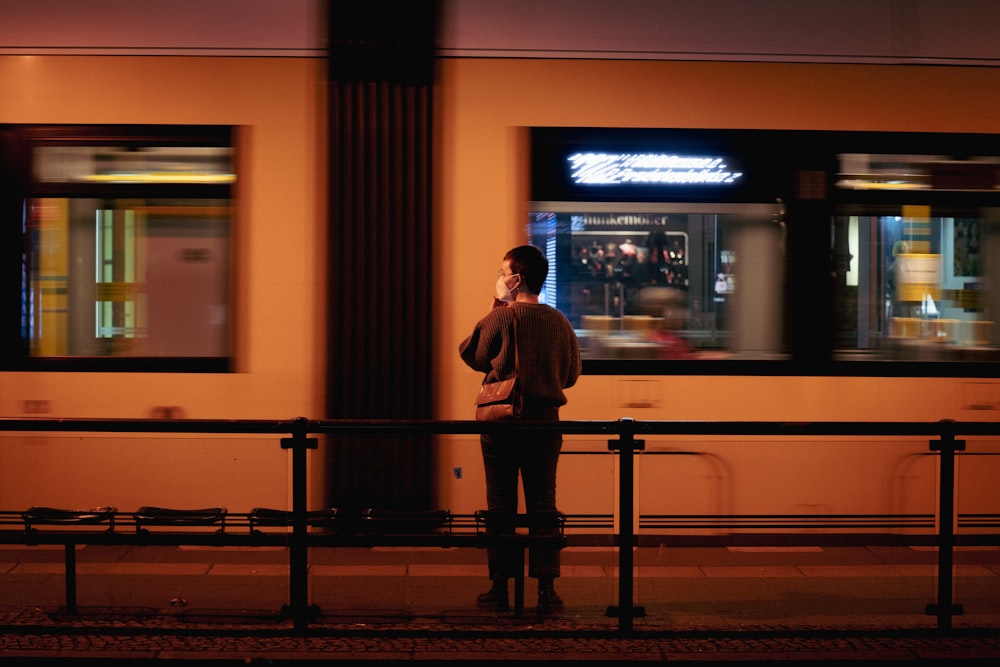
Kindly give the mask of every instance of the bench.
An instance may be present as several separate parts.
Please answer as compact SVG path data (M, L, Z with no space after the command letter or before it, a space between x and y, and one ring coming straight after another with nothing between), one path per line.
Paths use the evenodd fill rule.
M77 510L35 506L22 512L0 511L0 543L25 545L60 544L64 546L66 612L75 613L77 608L76 545L180 546L184 545L231 546L288 546L292 545L295 516L291 511L259 507L246 514L229 512L225 507L181 509L144 506L133 512L120 512L113 505ZM368 509L355 516L347 517L336 509L306 511L306 546L327 548L394 546L409 547L432 546L443 548L467 547L483 549L491 545L506 544L519 550L521 566L515 580L514 614L523 615L525 554L530 545L553 540L561 548L566 545L564 515L557 514L541 519L545 525L557 529L558 535L547 536L487 534L493 519L487 511L479 511L472 515L455 515L448 510L400 511ZM515 519L515 528L529 528L533 521L524 514Z

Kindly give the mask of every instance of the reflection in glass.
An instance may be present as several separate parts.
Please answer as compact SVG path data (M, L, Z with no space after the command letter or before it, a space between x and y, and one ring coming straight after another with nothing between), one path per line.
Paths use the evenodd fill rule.
M230 208L228 200L115 200L53 197L30 200L30 226L33 262L25 297L31 354L35 357L96 357L119 356L154 357L225 357L229 351L229 310L228 297Z
M542 299L565 313L578 332L585 359L665 359L774 358L782 356L782 288L784 273L782 212L778 205L677 204L625 205L534 203L528 228L532 244L547 248L551 268Z
M890 359L966 360L992 358L993 324L987 262L992 214L986 209L977 214L933 215L928 207L906 206L900 215L864 216L837 216L833 222L835 255L840 256L838 278L838 345L841 357L867 353Z
M226 184L236 182L232 168L232 147L122 146L73 146L55 145L38 147L34 152L34 180L39 183L186 184Z
M996 353L997 334L993 325L996 296L991 289L989 256L996 256L992 228L1000 218L998 210L976 204L982 193L995 193L1000 187L1000 158L994 156L840 153L837 187L845 191L870 190L923 193L930 192L950 197L934 204L909 204L855 205L848 214L835 215L832 224L833 257L837 282L837 341L840 358L872 358L912 360L982 361L1000 358Z

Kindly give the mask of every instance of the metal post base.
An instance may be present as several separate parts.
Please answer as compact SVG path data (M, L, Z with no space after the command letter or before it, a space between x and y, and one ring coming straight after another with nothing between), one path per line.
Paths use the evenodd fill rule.
M621 609L619 606L613 605L607 608L606 616L612 618L618 618L622 616ZM643 606L635 606L631 608L631 618L643 618L646 616L645 609Z
M938 616L941 614L942 609L941 605L934 603L926 605L925 615ZM964 615L964 606L961 604L952 604L948 609L948 613L953 616Z

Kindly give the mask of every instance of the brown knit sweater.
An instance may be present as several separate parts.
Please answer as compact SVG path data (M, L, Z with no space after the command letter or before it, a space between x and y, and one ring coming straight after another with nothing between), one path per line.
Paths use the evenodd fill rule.
M581 361L578 341L571 325L562 313L548 305L519 302L513 302L504 307L494 309L476 324L472 334L459 345L459 353L464 362L473 369L486 373L485 383L510 378L514 373L515 364L513 328L516 316L519 375L527 404L556 407L567 403L563 389L573 386L581 373Z

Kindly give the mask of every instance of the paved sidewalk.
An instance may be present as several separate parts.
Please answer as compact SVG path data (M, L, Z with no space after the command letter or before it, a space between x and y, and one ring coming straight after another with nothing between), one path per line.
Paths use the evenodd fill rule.
M0 613L0 660L26 665L33 661L90 664L192 664L227 663L280 665L331 660L343 665L412 662L449 662L457 664L512 663L691 663L720 665L774 662L789 664L849 664L1000 665L1000 629L988 628L942 631L899 628L860 629L750 627L732 631L671 629L651 626L627 634L562 619L488 619L472 615L464 619L412 619L405 622L346 622L323 618L303 631L296 631L288 621L222 614L151 615L123 610L88 610L74 617L31 610Z
M78 613L65 613L60 550L0 549L0 661L11 664L163 665L298 664L323 661L370 666L406 662L467 664L508 663L643 663L832 665L837 664L1000 666L1000 549L969 550L956 555L956 601L966 604L967 614L955 617L953 630L942 631L923 609L936 592L932 552L901 548L778 549L642 549L637 552L636 602L647 612L625 633L606 612L616 597L616 559L611 549L567 550L558 587L568 605L558 616L537 616L532 589L526 590L525 615L483 613L472 603L486 583L483 554L475 550L407 549L318 550L311 558L310 599L323 613L303 631L276 612L287 600L287 553L279 549L86 548L78 551Z

